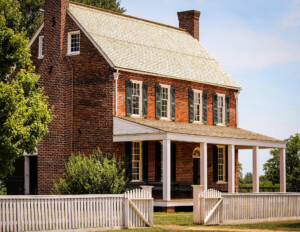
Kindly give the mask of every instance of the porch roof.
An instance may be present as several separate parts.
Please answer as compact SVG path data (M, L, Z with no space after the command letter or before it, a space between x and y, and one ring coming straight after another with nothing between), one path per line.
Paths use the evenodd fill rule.
M175 122L166 120L151 120L142 118L128 117L114 117L114 137L120 137L128 135L136 135L157 134L155 135L164 134L170 134L185 135L192 136L213 138L217 140L242 140L251 141L255 143L260 142L271 144L278 144L275 146L270 145L270 147L285 147L285 142L281 140L260 134L247 130L239 128L235 128L223 126L206 125L194 123ZM252 144L246 143L244 145L250 145ZM241 143L238 144L242 145Z

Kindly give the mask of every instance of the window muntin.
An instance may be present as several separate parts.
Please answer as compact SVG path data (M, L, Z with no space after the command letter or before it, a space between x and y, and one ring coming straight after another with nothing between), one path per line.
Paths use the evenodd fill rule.
M203 92L199 91L194 90L194 122L202 122L202 93Z
M225 179L226 176L225 161L226 163L225 158L225 146L217 146L218 154L217 152L218 160L218 181L226 181Z
M39 36L39 48L38 59L43 59L44 57L44 36Z
M80 32L78 31L74 32L70 32L68 35L68 53L71 54L79 54L80 52Z
M132 115L141 116L142 112L142 82L136 81L132 81Z
M170 86L162 85L161 92L161 117L165 119L169 119L170 117Z
M142 143L140 142L133 142L132 145L132 181L142 181Z
M218 94L217 109L218 120L218 124L225 124L225 95L221 94Z

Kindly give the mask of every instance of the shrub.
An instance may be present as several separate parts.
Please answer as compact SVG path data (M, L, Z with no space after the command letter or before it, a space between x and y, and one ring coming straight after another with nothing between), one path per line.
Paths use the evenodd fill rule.
M82 154L76 155L71 155L67 164L65 165L66 171L63 177L56 183L54 183L53 190L53 194L115 194L122 193L126 191L127 181L125 174L125 168L123 163L119 160L117 161L112 154L104 154L98 149L93 151L91 155L86 156Z

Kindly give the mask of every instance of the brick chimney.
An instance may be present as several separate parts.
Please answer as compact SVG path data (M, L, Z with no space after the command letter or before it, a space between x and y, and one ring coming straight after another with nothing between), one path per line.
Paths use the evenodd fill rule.
M199 40L199 22L200 12L195 10L191 10L189 11L177 12L178 17L179 21L179 28L186 29L188 33L190 33L195 39Z
M66 21L66 16L67 10L69 6L69 0L45 0L45 10L44 25L45 35L45 56L49 55L52 56L61 56L65 45L63 44L64 37Z

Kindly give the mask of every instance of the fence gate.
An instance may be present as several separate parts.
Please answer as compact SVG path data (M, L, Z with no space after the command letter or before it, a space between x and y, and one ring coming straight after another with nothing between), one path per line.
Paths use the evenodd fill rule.
M153 225L153 199L150 192L143 190L139 189L135 189L125 193L125 199L124 224L125 228L148 227L154 226Z
M207 189L209 190L200 193L200 223L203 224L208 225L212 225L221 224L223 221L223 197L221 196L221 192L218 191L213 189Z

